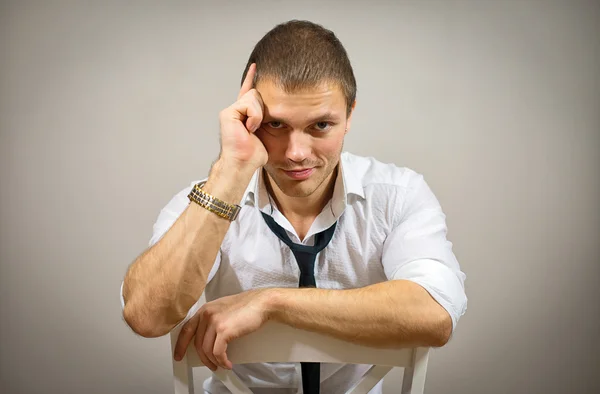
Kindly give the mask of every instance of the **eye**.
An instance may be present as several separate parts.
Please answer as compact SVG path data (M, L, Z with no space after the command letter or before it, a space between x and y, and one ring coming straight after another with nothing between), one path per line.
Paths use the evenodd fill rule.
M330 122L322 121L315 124L315 128L320 131L325 131L330 130L328 129L332 127L332 125Z
M281 122L277 121L271 121L273 122L268 122L267 124L270 128L277 129L282 128L283 126L283 124Z

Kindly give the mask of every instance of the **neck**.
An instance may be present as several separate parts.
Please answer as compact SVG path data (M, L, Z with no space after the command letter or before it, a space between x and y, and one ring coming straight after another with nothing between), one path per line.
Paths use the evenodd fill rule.
M332 198L338 171L336 167L332 172L311 195L304 197L291 197L284 194L275 183L271 180L265 170L264 174L265 184L269 193L274 199L281 213L287 218L292 220L297 219L312 219L316 218L331 198Z

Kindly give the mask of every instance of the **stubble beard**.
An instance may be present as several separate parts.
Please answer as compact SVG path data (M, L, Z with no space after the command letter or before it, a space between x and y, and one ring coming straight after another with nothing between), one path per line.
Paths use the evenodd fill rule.
M285 180L282 179L285 175L280 174L278 169L274 169L268 166L264 167L270 178L275 182L277 186L286 196L298 198L307 197L311 195L322 186L336 168L339 163L339 154L338 159L333 163L330 162L326 168L320 167L316 167L314 172L309 179L303 181ZM318 179L314 177L318 175Z

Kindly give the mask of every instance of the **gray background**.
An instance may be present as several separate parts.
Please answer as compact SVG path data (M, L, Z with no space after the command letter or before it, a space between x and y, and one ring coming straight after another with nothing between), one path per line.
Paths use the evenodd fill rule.
M167 393L172 391L169 338L147 339L136 337L121 320L118 288L129 263L146 247L156 215L174 193L206 174L218 151L218 112L236 98L241 73L253 45L275 24L292 18L311 19L335 31L349 52L358 82L358 103L346 150L411 168L425 175L447 214L450 240L466 274L469 308L450 344L431 354L426 393L600 393L600 306L600 208L600 7L598 1L362 1L292 2L262 0L211 2L12 1L0 4L0 317L0 393ZM385 393L398 392L399 370L385 380ZM207 373L196 372L197 385Z

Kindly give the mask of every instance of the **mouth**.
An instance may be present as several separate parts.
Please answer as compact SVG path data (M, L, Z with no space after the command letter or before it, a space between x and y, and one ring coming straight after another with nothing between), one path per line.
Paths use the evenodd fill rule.
M309 169L292 170L290 171L286 170L282 170L287 176L293 179L298 180L304 180L310 177L310 175L314 172L314 168L307 168Z

